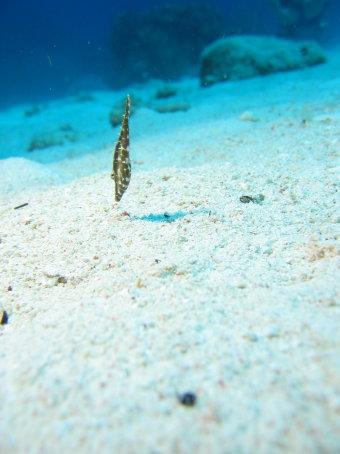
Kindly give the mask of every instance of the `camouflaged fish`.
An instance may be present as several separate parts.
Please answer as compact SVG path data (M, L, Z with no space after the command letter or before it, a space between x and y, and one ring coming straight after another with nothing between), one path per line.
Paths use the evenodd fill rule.
M120 201L129 184L131 175L131 165L129 155L129 121L131 106L131 100L128 94L125 104L125 110L121 126L119 137L115 148L113 160L113 169L110 177L115 181L115 201Z

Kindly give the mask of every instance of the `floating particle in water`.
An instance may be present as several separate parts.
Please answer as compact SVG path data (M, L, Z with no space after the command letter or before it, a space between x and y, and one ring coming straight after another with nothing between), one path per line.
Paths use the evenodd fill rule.
M40 150L53 147L60 146L64 144L64 139L66 139L59 134L54 132L44 132L39 134L32 137L29 144L27 148L27 152L32 152L36 150Z
M196 394L192 392L186 392L179 395L178 398L179 401L182 405L190 407L194 406L196 404L197 398Z
M131 176L131 165L129 155L129 121L131 106L131 100L129 94L126 99L125 108L125 112L123 118L119 137L115 148L113 162L113 169L110 177L115 181L115 201L120 201L129 184Z

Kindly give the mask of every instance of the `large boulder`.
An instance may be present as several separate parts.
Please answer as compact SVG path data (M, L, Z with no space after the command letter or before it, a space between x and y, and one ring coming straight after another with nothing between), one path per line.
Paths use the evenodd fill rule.
M292 70L321 63L325 61L325 56L321 48L317 43L310 41L302 41L296 42L272 37L260 36L247 36L235 36L217 40L210 45L203 51L201 59L200 78L202 86L208 86L221 81L233 80L247 78L282 71Z
M172 1L151 8L132 11L127 11L116 18L113 25L111 46L113 53L113 76L115 85L125 85L132 82L142 82L151 78L164 79L172 79L180 77L184 74L193 73L200 55L205 46L222 35L225 29L223 16L209 4L193 1L191 3Z
M327 4L327 0L270 0L276 9L280 17L282 24L286 27L292 27L313 21L320 17L324 10Z

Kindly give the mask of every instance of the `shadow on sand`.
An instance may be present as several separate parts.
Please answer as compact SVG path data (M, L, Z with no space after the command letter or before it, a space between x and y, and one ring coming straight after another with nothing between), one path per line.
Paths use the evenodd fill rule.
M170 223L182 218L189 216L201 214L205 214L212 215L212 210L207 209L203 208L198 210L184 211L177 211L170 213L166 212L162 213L152 213L147 215L139 216L131 216L131 220L135 220L153 222L166 223Z

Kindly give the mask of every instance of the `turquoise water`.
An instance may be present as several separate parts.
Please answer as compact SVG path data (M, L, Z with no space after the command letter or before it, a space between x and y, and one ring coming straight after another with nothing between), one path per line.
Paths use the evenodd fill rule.
M294 104L302 117L309 104L324 106L338 100L339 46L339 3L334 0L308 2L308 9L303 1L259 0L188 2L137 1L115 2L104 0L97 2L46 2L34 0L25 3L7 0L1 3L0 28L0 63L0 165L12 188L21 187L26 178L28 187L34 176L42 185L46 174L46 182L63 182L110 169L113 149L119 129L122 101L128 91L133 97L134 112L131 119L132 159L135 171L174 166L184 167L208 163L211 155L205 151L215 147L217 156L229 161L246 159L247 152L234 155L225 150L225 135L233 137L263 126L274 118L287 115ZM202 87L202 56L215 40L244 35L282 38L298 50L297 60L307 58L299 42L307 39L318 45L325 61L321 64L300 68L291 50L283 48L277 55L267 53L272 44L254 49L247 55L241 47L232 73L209 88ZM253 60L266 66L243 80L242 70L248 72L247 63ZM240 115L250 110L256 121L240 121ZM277 72L283 60L283 70L294 69L289 72Z
M315 39L324 46L334 46L339 40L340 3L336 0L328 0L321 12L311 6L309 11L297 6L300 0L207 0L203 2L188 1L142 0L55 1L35 0L2 0L0 8L0 106L9 106L15 103L45 101L70 95L85 89L100 89L125 85L135 80L146 81L151 77L169 79L191 71L194 75L197 68L195 64L201 48L216 38L233 34L269 34L286 37ZM179 11L177 20L175 12L164 9L166 4L182 6L194 5L185 16ZM206 4L211 22L204 21L198 10L201 3ZM128 17L129 27L120 26L119 18L122 14ZM285 25L286 10L296 19L289 26ZM307 2L313 4L324 3L319 1ZM159 9L152 13L154 7Z

